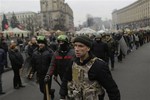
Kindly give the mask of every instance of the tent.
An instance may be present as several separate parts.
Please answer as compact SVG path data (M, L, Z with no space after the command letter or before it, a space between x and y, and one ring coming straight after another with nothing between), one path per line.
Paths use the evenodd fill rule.
M98 34L105 33L105 31L103 30L101 30L97 32Z
M95 30L88 28L82 28L81 30L76 33L79 34L95 34L97 32Z
M18 35L19 34L23 35L22 34L25 36L28 36L26 35L30 33L30 31L28 31L22 30L18 28L10 28L7 30L3 31L4 34L8 34L10 36L14 36L14 34Z
M5 37L8 33L9 36L13 36L14 34L12 31L14 30L12 28L8 28L8 29L3 31Z
M12 31L17 34L18 33L27 33L27 31L22 30L18 28L14 28Z
M27 36L30 32L31 31L23 30L22 30L18 28L14 28L12 32L15 34L24 34L22 35Z
M37 34L42 35L46 35L51 34L49 32L43 29L39 29L41 30L35 32L36 34L37 36Z

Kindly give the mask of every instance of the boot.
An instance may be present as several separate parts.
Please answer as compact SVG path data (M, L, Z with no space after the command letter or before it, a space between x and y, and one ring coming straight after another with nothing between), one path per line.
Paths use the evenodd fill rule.
M51 89L50 93L51 97L52 100L54 100L55 94L54 96L55 90L56 89Z

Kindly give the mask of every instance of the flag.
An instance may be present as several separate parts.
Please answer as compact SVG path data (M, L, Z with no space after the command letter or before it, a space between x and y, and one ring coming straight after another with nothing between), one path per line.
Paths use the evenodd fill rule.
M7 25L9 24L5 24L5 29L8 29L9 26Z
M18 25L17 27L22 30L24 29L23 25L19 24Z
M8 29L9 25L8 24L8 22L5 14L3 14L2 27L2 31L5 31L3 30Z

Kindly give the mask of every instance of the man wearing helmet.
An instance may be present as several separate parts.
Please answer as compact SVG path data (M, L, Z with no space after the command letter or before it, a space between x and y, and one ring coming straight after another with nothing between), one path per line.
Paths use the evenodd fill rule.
M50 76L54 75L54 78L57 79L58 74L61 80L63 79L63 76L66 71L66 70L70 65L74 56L74 51L75 50L71 49L69 42L69 38L65 35L59 35L57 39L59 46L58 48L55 52L52 58L51 64L48 71L46 76L45 77L45 81L48 81L50 77Z
M31 74L30 72L29 78L32 78L34 73L37 72L37 78L39 83L40 89L40 90L44 95L44 100L46 100L46 92L44 80L45 76L50 65L51 60L53 53L53 51L47 47L47 42L45 36L38 36L37 39L38 47L33 53L31 61L32 67ZM48 82L49 90L51 89L51 81ZM54 96L53 94L52 96L52 91L50 91L51 97L53 100Z

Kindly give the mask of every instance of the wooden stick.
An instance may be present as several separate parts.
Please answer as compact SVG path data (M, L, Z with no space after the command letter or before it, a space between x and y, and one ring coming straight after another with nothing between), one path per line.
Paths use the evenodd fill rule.
M50 100L50 96L49 92L48 83L46 83L46 94L47 100Z

